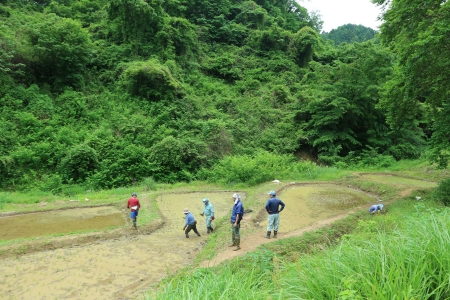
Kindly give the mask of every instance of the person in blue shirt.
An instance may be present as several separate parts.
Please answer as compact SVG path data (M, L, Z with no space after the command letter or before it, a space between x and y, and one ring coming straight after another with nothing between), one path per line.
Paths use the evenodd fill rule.
M265 236L265 238L271 239L270 238L271 232L273 229L274 233L273 237L277 239L277 234L279 226L280 220L279 213L284 209L285 205L281 200L276 197L276 192L272 190L268 194L270 195L270 199L266 202L265 208L268 214L268 221L267 232Z
M234 250L232 251L236 251L240 249L240 223L244 214L244 208L239 195L235 192L232 197L234 204L232 211L231 217L230 219L232 231L232 242L233 243L228 246L231 247L235 246Z
M183 228L183 229L185 232L185 234L186 238L190 238L189 237L188 233L192 230L198 235L196 236L200 236L199 232L197 230L196 226L197 222L194 218L193 214L186 208L185 208L183 212L185 215L186 222Z
M374 214L376 213L377 215L383 208L383 204L375 204L377 205L372 205L369 209L369 213Z
M203 211L201 215L206 217L206 222L207 232L208 234L213 232L212 224L211 222L215 219L214 214L214 207L210 202L208 198L204 198L202 201L204 205L204 207Z

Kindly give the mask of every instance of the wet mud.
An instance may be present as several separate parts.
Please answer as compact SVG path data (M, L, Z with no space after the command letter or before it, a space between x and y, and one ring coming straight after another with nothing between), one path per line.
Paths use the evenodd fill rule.
M137 297L150 287L160 282L162 278L190 264L204 245L206 238L206 229L204 217L199 216L203 209L202 199L208 197L215 207L216 215L219 218L228 214L232 203L230 192L216 193L207 193L167 194L157 197L156 202L162 214L165 224L162 228L149 235L138 233L140 232L127 227L129 234L112 240L103 240L83 246L75 246L49 251L45 251L2 260L0 267L0 291L1 299L130 299ZM190 209L198 222L197 227L202 236L198 237L192 233L189 239L185 238L183 228L185 221L183 212L184 208Z
M214 204L217 218L228 217L232 205L231 192L198 192L196 193L170 194L159 195L154 201L161 213L164 226L150 234L146 231L133 230L129 223L122 227L125 234L113 239L101 240L80 246L75 245L50 251L44 251L3 259L0 265L0 299L142 299L142 293L158 283L165 277L193 263L198 253L207 241L205 219L199 215L203 208L202 199L206 197ZM328 223L345 216L353 209L361 209L379 201L376 198L350 188L331 184L290 185L278 194L286 205L285 211L280 214L281 220L279 238L302 234L308 228L314 229L323 222ZM214 258L215 264L254 249L260 244L272 241L263 237L267 225L266 216L257 225L250 213L243 221L243 237L240 251L231 251L227 246ZM185 221L183 211L186 207L191 211L198 222L197 226L202 236L198 237L192 233L189 239L185 238L183 228ZM427 187L430 183L397 177L400 181L399 186L414 188ZM140 202L148 209L154 206L151 200L144 200ZM379 175L370 180L386 180L386 175ZM265 208L253 207L257 212Z
M436 182L428 181L424 181L416 179L409 178L388 174L364 174L361 176L369 180L386 184L406 187L427 188L432 188L437 187L438 184Z
M287 232L299 229L319 220L324 219L361 205L365 204L369 205L379 201L374 197L366 194L360 191L345 187L336 185L322 185L308 185L294 186L290 187L278 194L278 197L286 204L285 208L280 214L280 223L279 232ZM266 219L258 224L265 229L267 226L267 219Z
M83 208L24 214L20 215L5 216L0 218L0 240L10 240L20 238L36 237L49 234L61 234L79 231L100 230L110 227L125 225L126 222L122 214L117 208L110 206L101 206L103 207Z

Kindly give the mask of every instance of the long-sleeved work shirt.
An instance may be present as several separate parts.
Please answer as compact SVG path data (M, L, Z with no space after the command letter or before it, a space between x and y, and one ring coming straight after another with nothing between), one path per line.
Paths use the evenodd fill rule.
M187 215L186 213L186 221L185 226L186 226L194 224L195 220L194 217L190 211Z
M266 210L269 214L277 214L283 210L285 206L285 204L279 199L275 197L271 197L267 202L265 206ZM281 209L280 207L281 205Z
M231 220L232 223L235 223L236 221L237 215L239 214L239 220L237 220L237 221L239 224L243 216L244 212L244 208L242 203L239 199L234 205L233 208L230 220Z
M209 202L207 204L206 203L204 207L203 214L207 217L213 217L214 215L214 206Z

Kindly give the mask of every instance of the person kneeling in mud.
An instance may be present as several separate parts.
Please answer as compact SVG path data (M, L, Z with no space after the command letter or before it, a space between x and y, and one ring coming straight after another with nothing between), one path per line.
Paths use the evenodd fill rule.
M374 214L378 214L383 208L383 204L375 204L377 205L372 205L369 209L369 213Z
M196 236L200 236L200 234L197 230L196 226L197 222L194 218L193 214L186 208L185 208L183 212L185 215L186 222L183 228L183 229L185 232L185 234L186 238L190 238L189 237L188 233L192 230L198 235Z

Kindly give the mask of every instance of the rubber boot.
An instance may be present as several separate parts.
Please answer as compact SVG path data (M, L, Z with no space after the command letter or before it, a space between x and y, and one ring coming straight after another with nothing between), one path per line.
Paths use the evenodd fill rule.
M213 227L212 226L208 227L210 228L210 232L213 233Z
M232 243L229 245L227 246L230 247L236 246L236 241L234 231L232 234Z
M270 239L271 231L267 231L266 235L264 237L268 239Z
M232 250L235 251L242 249L240 247L240 239L235 239L235 243L236 247Z
M209 234L211 232L210 227L207 227L207 234Z
M133 221L133 225L134 229L137 229L136 221Z
M186 238L189 238L189 235L187 234L185 234Z
M200 233L197 232L197 234L196 232L197 236L201 237L199 236L201 236Z
M273 238L277 238L277 231L274 231L274 233Z

